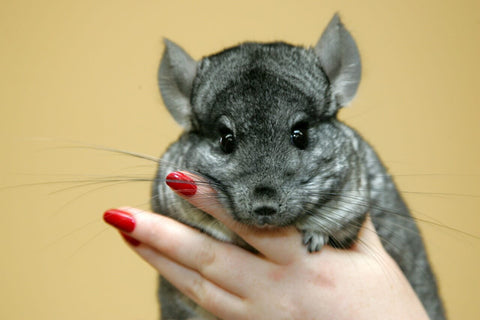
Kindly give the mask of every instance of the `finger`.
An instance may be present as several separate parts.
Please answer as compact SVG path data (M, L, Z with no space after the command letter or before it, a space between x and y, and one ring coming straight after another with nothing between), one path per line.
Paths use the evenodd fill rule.
M134 250L140 248L139 243L145 244L153 248L160 254L180 265L197 272L210 281L238 296L245 297L248 293L247 288L253 285L254 279L248 275L255 273L268 272L268 263L261 258L245 250L234 245L217 241L209 236L170 218L138 209L125 207L120 209L109 210L106 214L117 214L122 218L126 216L134 219L134 226L127 230L121 229L127 236L126 241L131 244ZM116 225L114 219L109 217L111 224ZM120 227L124 227L123 223Z
M358 250L363 252L367 251L376 250L378 253L378 250L384 250L383 246L374 226L371 217L368 213L367 216L361 229L358 235L358 239L357 243L360 244L357 248Z
M135 251L145 260L161 273L160 274L180 291L199 305L222 319L236 319L245 309L244 300L237 296L218 286L206 279L199 273L175 262L167 258L154 249L146 245L142 245L135 248Z
M385 249L376 231L376 229L372 221L370 214L369 213L359 233L357 244L354 248L359 254L369 257L371 259L361 259L365 262L371 264L373 270L380 268L383 272L386 278L386 280L396 284L399 280L403 279L403 275L394 259L389 254ZM398 273L391 273L395 270ZM387 272L388 269L391 272Z
M272 228L268 229L244 225L234 220L232 216L219 201L217 192L213 189L208 181L196 175L185 172L174 172L167 176L167 184L182 197L198 208L208 213L220 221L271 261L281 264L285 264L302 256L305 251L301 244L301 237L298 231L293 227Z

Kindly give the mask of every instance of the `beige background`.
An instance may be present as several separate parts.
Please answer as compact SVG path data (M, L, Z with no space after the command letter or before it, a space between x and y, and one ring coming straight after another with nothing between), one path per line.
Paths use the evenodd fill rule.
M478 270L480 259L480 240L463 233L480 236L480 122L479 84L480 66L480 4L479 0L417 1L139 1L117 0L51 1L1 0L0 5L0 137L1 141L0 176L0 192L1 231L0 236L0 319L155 319L158 313L154 293L156 285L155 273L123 244L118 235L101 221L102 210L121 205L148 207L149 182L110 183L100 180L106 176L152 177L155 168L151 162L78 147L89 143L158 156L181 132L163 108L156 86L156 70L163 47L161 37L173 38L197 58L245 40L281 40L304 45L313 45L334 12L338 10L359 44L364 68L359 94L351 107L341 112L341 117L360 131L377 149L394 175L421 224L451 319L480 319L480 277Z

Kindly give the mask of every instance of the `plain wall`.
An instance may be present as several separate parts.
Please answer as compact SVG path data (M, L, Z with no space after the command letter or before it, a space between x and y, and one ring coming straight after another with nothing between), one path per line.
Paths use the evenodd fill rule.
M480 276L478 270L480 259L480 150L480 85L480 2L467 0L429 1L408 0L402 1L136 1L118 0L51 1L2 0L0 4L0 141L2 150L0 160L0 212L2 219L0 237L0 319L155 319L159 313L155 298L156 273L124 245L116 232L104 224L101 218L104 209L125 205L149 208L149 181L121 183L128 178L150 179L155 171L154 163L82 146L97 145L158 156L181 131L165 110L156 85L156 71L163 48L162 38L167 37L182 45L195 59L246 40L272 41L281 40L307 46L314 45L333 14L337 10L359 44L363 63L363 76L357 97L349 108L341 112L340 117L359 130L376 148L393 174L420 223L451 319L480 319Z

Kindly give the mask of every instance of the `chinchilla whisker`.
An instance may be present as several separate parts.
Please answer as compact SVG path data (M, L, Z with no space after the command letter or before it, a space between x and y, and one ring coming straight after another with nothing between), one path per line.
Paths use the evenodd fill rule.
M165 179L165 182L169 183L173 183L189 185L204 186L206 186L215 190L216 189L220 191L223 189L223 186L213 181L209 181L197 180L187 181L176 179ZM212 194L217 194L221 195L223 193L219 192L219 193L212 192Z
M338 220L335 220L331 217L333 217L337 214L337 210L341 209L342 210L352 214L356 213L355 212L354 210L348 210L345 208L340 208L332 206L326 204L322 206L322 210L324 210L329 213L327 214L329 215L324 215L324 219L333 223L334 222L340 227L343 225L338 222ZM396 225L400 228L408 232L412 232L413 233L417 231L415 230L411 230L407 227L403 225L399 224L394 224ZM361 226L362 225L355 224L356 227L360 228ZM353 225L353 222L350 222L350 225Z
M400 279L398 274L394 279L394 275L390 272L388 272L389 267L388 263L385 259L383 254L377 249L373 248L368 244L366 243L361 239L357 239L356 244L357 246L361 246L364 250L366 250L375 261L370 263L375 263L375 262L379 265L381 270L384 275L386 280L393 284ZM372 268L376 268L373 265Z
M208 214L207 210L208 211L210 209L224 209L224 207L220 204L218 203L213 205L211 204L203 206L197 206L196 208L207 213Z
M348 200L357 201L362 200L361 202L365 203L365 207L371 208L373 209L377 209L381 211L385 211L389 213L395 214L399 214L403 217L407 218L408 220L409 216L401 215L401 209L399 209L399 211L389 209L387 210L386 208L372 204L373 203L368 202L368 200L364 200L353 192L355 194L351 195L347 193L325 192L320 192L319 190L318 194L323 195L329 196L336 197L335 201L338 201L348 203L347 199ZM413 210L414 213L426 216L428 215L422 213L417 210L417 211ZM425 222L429 221L430 220L426 220Z
M325 216L325 220L329 221L333 223L337 222L338 220L333 219L337 212L338 208L325 206L327 210L328 208L329 214L330 215ZM384 238L381 238L383 242L388 244L392 247L399 252L401 251L401 248L399 247L393 242L388 239ZM363 226L364 225L353 221L349 221L348 224L360 230ZM411 230L405 226L404 226L400 224L394 224L396 227L408 232L413 232L416 230ZM342 227L344 225L338 224L338 227ZM381 237L381 235L378 236Z
M327 221L337 226L338 227L342 227L343 225L337 220L333 218L337 215L337 212L334 210L338 209L334 207L328 207L330 206L326 205L322 207L322 210L324 210L329 213L327 214L322 216L323 219ZM311 209L310 210L306 209L308 210L305 210L305 213L309 215L314 215L319 213ZM325 231L325 233L328 233L328 231Z
M67 261L71 259L88 245L91 243L106 231L109 229L106 227L104 228L91 237L75 250L67 257Z
M338 208L331 207L326 206L326 207L322 208L327 210L329 214L324 216L325 220L330 222L338 226L336 227L342 228L343 226L342 224L338 223L338 220L333 219L337 212ZM348 224L360 230L363 226L364 228L363 224L357 223L353 221L349 221ZM332 239L338 243L342 249L347 249L349 248L343 246L341 242L333 235L329 234L331 238ZM389 244L398 249L395 250L400 250L400 248L393 243L387 239L383 239L384 242ZM378 253L376 253L372 251L372 252L374 256L378 256ZM356 243L361 242L361 239L357 239ZM324 231L327 233L328 235L328 231ZM382 259L376 259L379 261Z
M62 235L45 245L45 249L53 246L59 243L65 239L74 235L79 232L83 231L87 228L93 225L95 225L99 223L99 219L97 218L95 219L90 221L74 229L69 232Z
M84 192L77 196L67 201L51 214L52 217L56 216L66 208L66 207L82 198L92 193L103 189L125 184L131 182L129 181L119 181L115 182L109 182L108 184L102 185L96 188L94 188ZM66 190L61 190L64 191Z
M75 189L101 184L109 184L109 186L113 185L124 184L134 182L150 182L154 181L151 179L141 178L121 179L111 178L113 179L108 179L96 180L88 182L83 182L77 181L78 184L76 185L63 188L50 192L51 195L54 194L67 191L70 190ZM89 180L84 180L87 181Z
M118 171L123 172L127 170L134 169L147 168L151 169L155 169L155 164L149 163L150 164L139 165L135 165L123 167L117 170Z
M209 192L207 193L198 193L195 195L197 198L208 199L219 199L222 195L218 193L213 192ZM198 209L205 212L209 209L214 208L221 208L219 209L225 208L219 203L214 206L210 203L209 202L208 206L202 207L203 206L198 206L194 208L192 206L191 210L194 211ZM156 195L151 196L151 201L160 199L160 195L156 193ZM158 213L162 214L162 211Z
M480 239L480 236L472 234L436 221L420 218L416 216L409 217L402 214L398 211L389 210L383 207L370 204L368 207L376 210L383 211L387 213L387 215L377 217L377 219L382 219L389 220L388 214L393 214L400 218L405 220L407 223L410 218L420 223L428 225L432 225L441 229L448 230L453 232L459 234L475 239ZM396 230L402 230L406 232L414 234L418 232L416 231L418 230L409 228L407 225L390 221L390 225L391 224L396 227ZM335 211L339 209L331 206L330 209L333 209L332 216ZM394 248L395 244L391 242L388 243ZM423 214L415 210L414 213L417 214ZM328 207L328 205L324 205L324 207ZM356 213L354 212L350 212L351 214ZM397 249L400 250L400 248Z
M476 198L480 199L480 195L476 194L466 194L460 193L440 192L435 192L415 191L400 190L401 193L410 195L429 196L443 198L459 197L470 198Z
M377 262L378 261L383 261L383 259L378 258L378 251L376 250L372 250L372 249L369 245L364 243L361 239L358 239L357 242L360 246L361 245L368 250L373 254L372 256L376 257ZM382 243L387 244L393 247L396 252L401 255L402 250L403 249L391 241L383 237L380 237ZM415 265L416 261L415 262L415 257L408 257L404 255L403 254L403 258L408 260L411 265ZM428 277L428 274L423 271L419 271L423 276ZM384 263L381 264L385 266L386 267L388 267L388 265ZM382 270L386 270L383 267Z
M428 173L422 172L424 173L397 173L393 174L387 173L381 173L373 174L370 176L375 177L387 177L402 178L415 177L413 178L420 177L449 177L474 178L479 178L480 174L472 173L474 174L467 174L449 173L445 173L437 172L439 173L431 172L426 172Z
M343 227L343 224L339 223L339 220L333 218L339 213L337 212L338 208L337 207L333 207L328 205L324 205L323 207L322 205L322 210L328 211L328 215L324 215L325 220L337 225L339 227ZM349 225L355 227L359 229L364 225L351 221L349 221ZM350 210L346 211L353 214L355 212L349 212ZM343 211L346 208L342 208Z
M91 178L87 178L69 179L38 182L28 183L24 183L15 185L5 186L0 187L0 190L34 187L43 186L53 185L72 184L80 184L79 188L85 184L91 184L109 182L119 181L123 181L128 182L128 181L135 182L135 181L142 182L152 182L154 179L149 176L144 178L142 178L131 176L98 176L86 175ZM71 177L75 175L69 175ZM56 191L51 192L55 193ZM69 187L65 188L68 189Z
M83 183L86 181L84 180L59 180L57 181L38 182L30 183L25 183L16 185L4 186L0 187L0 191L2 189L11 189L20 188L31 187L44 186L53 185L66 184L79 183Z
M160 159L159 158L144 154L125 150L114 148L109 147L90 144L88 144L77 142L70 142L73 143L77 143L81 145L69 146L62 146L52 148L54 149L85 149L102 151L120 154L130 156L141 159L148 160L153 162L158 163Z
M447 230L467 236L476 239L480 239L480 236L469 233L434 220L430 217L426 219L419 217L419 215L429 217L424 213L423 213L418 210L411 210L416 215L412 216L406 216L400 211L393 210L369 203L365 203L365 207L369 207L368 208L386 212L386 213L395 215L400 218L405 219L406 222L410 219L413 219L418 222L437 227L442 229ZM345 200L341 199L337 201L343 201L349 203ZM417 231L410 230L412 233ZM389 219L386 216L385 219Z
M132 205L133 207L142 209L146 211L150 211L150 206L151 202L153 199L153 197L152 197L146 201L140 202L142 203L137 203Z
M477 198L479 198L480 200L480 195L478 194L459 193L447 192L431 192L425 191L409 190L399 189L399 192L403 194L423 196L442 197L446 198L453 197ZM342 192L371 191L375 191L380 192L385 190L382 189L371 188L366 190L364 189L336 189L338 190L333 189L332 191L337 191L339 195L344 193Z

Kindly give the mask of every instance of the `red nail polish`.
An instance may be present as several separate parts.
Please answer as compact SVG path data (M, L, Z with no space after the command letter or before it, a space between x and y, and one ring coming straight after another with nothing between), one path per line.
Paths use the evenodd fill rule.
M177 192L185 196L192 196L196 194L197 188L193 179L184 174L180 172L171 172L166 178L166 184L171 188Z
M134 238L128 235L123 233L124 232L120 232L121 236L123 237L126 242L135 247L139 246L141 243L141 242Z
M127 212L116 209L110 209L104 213L103 217L105 222L125 232L132 232L135 227L135 220L131 214Z

